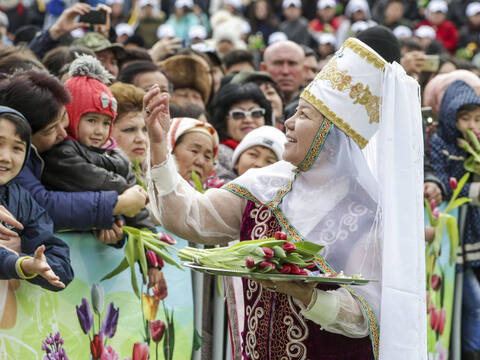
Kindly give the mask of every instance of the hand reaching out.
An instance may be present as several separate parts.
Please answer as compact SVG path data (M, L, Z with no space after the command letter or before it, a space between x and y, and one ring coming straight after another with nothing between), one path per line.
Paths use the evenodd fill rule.
M28 258L24 260L21 264L22 270L26 275L30 275L37 274L47 280L51 285L62 288L65 288L65 285L61 282L59 277L55 274L49 265L44 254L45 248L46 246L42 245L36 249L36 250L33 258Z

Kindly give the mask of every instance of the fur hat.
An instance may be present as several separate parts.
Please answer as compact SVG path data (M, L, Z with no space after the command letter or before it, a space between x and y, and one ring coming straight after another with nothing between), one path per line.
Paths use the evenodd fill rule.
M162 67L173 84L174 89L189 88L196 90L200 93L205 104L207 104L209 100L211 91L212 82L207 62L203 59L196 55L175 55L157 64Z
M69 117L69 125L67 130L68 134L76 140L78 140L78 126L81 116L87 113L91 112L103 114L110 116L112 120L110 127L110 134L112 130L113 122L117 114L117 102L107 86L113 78L113 77L101 64L96 58L89 55L81 55L70 65L70 78L66 81L65 86L69 91L72 96L72 101L65 106Z

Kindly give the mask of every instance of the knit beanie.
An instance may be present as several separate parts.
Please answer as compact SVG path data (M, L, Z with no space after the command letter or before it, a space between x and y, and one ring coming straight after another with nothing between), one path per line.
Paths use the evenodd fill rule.
M110 125L110 136L117 113L117 102L108 87L112 77L95 57L88 55L81 55L71 63L69 74L70 78L66 81L65 86L69 91L72 97L72 101L65 106L69 117L69 125L67 129L68 134L73 138L78 141L78 127L81 116L87 113L97 113L107 115L113 119Z
M214 149L214 155L216 155L218 150L219 138L217 133L215 129L211 124L200 121L196 119L185 117L181 117L172 119L168 136L169 145L172 152L175 147L178 140L181 136L187 133L196 132L200 132L205 134L209 136L213 141Z
M281 160L284 149L285 144L287 141L285 134L277 128L270 126L263 126L249 132L242 140L236 148L233 154L232 163L235 165L243 152L252 147L257 146L262 146L267 148L273 151L277 157L278 160Z

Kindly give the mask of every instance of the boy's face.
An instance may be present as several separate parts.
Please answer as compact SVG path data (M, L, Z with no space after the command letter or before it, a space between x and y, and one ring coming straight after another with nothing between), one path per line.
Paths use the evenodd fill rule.
M292 5L287 8L286 8L283 10L285 18L289 21L293 21L299 18L302 14L302 9Z
M456 124L457 129L462 133L463 138L468 139L467 130L470 130L477 134L480 134L480 107L476 108L476 109L468 111L463 111L458 114Z
M261 168L272 164L278 161L277 157L274 152L270 149L261 145L257 145L247 149L240 156L235 166L235 168L240 176L241 175L251 168Z
M0 118L0 185L4 185L18 175L25 160L27 145L25 141L21 140L19 136L16 133L16 127L11 121Z
M82 145L100 148L107 140L110 134L110 128L112 120L110 116L104 114L96 113L87 113L82 115L79 121L78 128L78 140Z

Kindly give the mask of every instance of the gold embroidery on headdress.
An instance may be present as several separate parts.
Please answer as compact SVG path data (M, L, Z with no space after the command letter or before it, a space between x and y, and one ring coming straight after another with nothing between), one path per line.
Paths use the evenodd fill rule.
M363 58L368 62L372 64L377 68L381 70L385 67L386 61L360 44L352 38L348 38L343 44L339 51L339 53L343 51L346 46Z
M370 90L369 85L365 85L360 82L352 85L352 77L347 74L347 70L340 70L338 66L335 58L332 58L317 76L318 79L330 81L333 89L337 89L339 91L350 90L349 96L354 100L354 104L359 104L364 106L370 119L369 123L379 123L379 115L380 97L372 94Z

